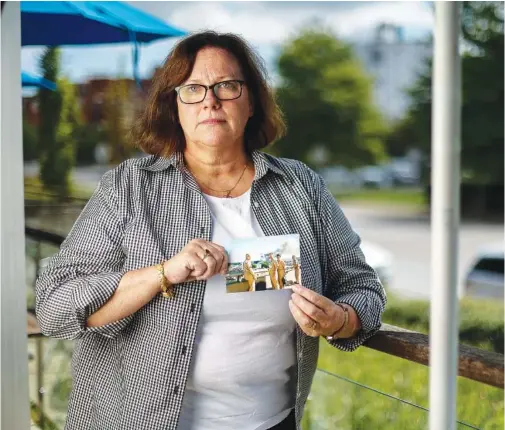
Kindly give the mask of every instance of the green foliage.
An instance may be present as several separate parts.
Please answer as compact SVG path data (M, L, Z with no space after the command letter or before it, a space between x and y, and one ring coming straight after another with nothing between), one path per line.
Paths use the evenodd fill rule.
M298 36L284 45L278 62L279 72L283 80L277 91L277 96L287 122L288 130L287 136L276 143L274 150L283 156L300 159L312 165L311 152L315 149L322 151L324 161L317 164L331 164L337 162L342 165L352 167L375 162L383 158L384 152L382 140L385 130L382 119L372 103L372 89L371 82L354 56L350 47L337 39L330 32L313 29L306 29Z
M51 395L50 399L52 407L57 410L65 410L68 406L68 399L69 399L72 387L72 380L70 374L67 374L57 379L54 384L51 388Z
M39 134L40 178L43 184L49 188L59 185L58 177L55 178L53 174L53 166L55 163L55 157L57 153L56 142L56 136L62 105L62 95L60 91L52 91L41 87L38 94L40 122L39 125ZM41 59L41 66L44 78L56 83L59 74L60 64L60 50L56 47L51 47L46 49Z
M344 190L339 187L331 192L340 204L349 202L358 203L363 205L384 206L391 207L393 211L400 207L412 210L422 210L426 204L424 191L420 189L366 189L352 189Z
M42 430L60 430L58 426L45 414L41 410L37 403L30 401L30 410L31 420L36 426Z
M462 18L462 33L465 41L464 46L467 51L462 60L462 151L461 155L462 177L465 182L484 184L503 184L504 174L504 57L503 2L464 2ZM429 155L431 151L431 117L432 63L430 59L415 85L409 92L412 104L406 118L397 124L388 140L388 146L392 154L401 150L402 141L404 150L410 147L419 147Z
M464 299L460 301L459 314L460 328L459 332L460 342L466 344L504 354L504 318L503 314L504 308L503 303L483 300L476 300ZM427 300L412 300L400 299L389 293L387 306L383 318L383 322L419 331L425 333L429 333L430 305Z
M96 125L90 124L82 124L76 128L75 132L76 146L76 165L90 165L95 163L95 150L98 144L105 141L106 137L106 133L98 128Z
M40 143L40 178L46 189L57 194L62 198L68 196L70 189L70 176L72 167L74 163L74 150L75 144L74 131L80 122L80 114L74 87L67 79L58 78L59 66L59 49L53 47L47 49L41 60L41 64L45 78L57 83L57 91L52 91L41 89L39 93L40 117L39 133Z
M128 140L128 135L131 125L133 111L133 107L129 101L129 82L125 79L118 79L110 81L105 94L105 126L107 138L110 146L110 162L115 163L120 163L132 155L133 149Z
M38 158L38 139L37 130L38 129L23 119L23 127L22 131L23 135L23 159L25 162L35 160Z
M29 200L33 203L40 204L45 204L56 201L60 198L60 194L55 192L50 192L45 189L39 178L36 177L24 176L24 189L25 199ZM69 188L69 193L65 197L70 200L89 200L95 188L80 185L72 182Z
M51 148L45 152L41 160L41 178L45 186L50 190L55 192L63 198L70 194L70 177L72 168L74 164L74 149L75 145L74 130L79 121L80 114L77 106L74 86L68 81L60 78L57 82L57 90L61 95L61 105L59 119L56 130L55 139Z

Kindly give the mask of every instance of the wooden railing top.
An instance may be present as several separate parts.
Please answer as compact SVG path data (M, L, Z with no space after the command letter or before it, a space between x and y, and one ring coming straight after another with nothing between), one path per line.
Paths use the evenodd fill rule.
M374 336L366 342L365 346L382 352L414 362L428 366L429 362L430 349L429 344L429 336L424 334L408 330L387 324L383 324L380 331ZM459 356L458 375L464 377L486 384L503 389L504 387L504 355L461 344L459 346Z
M427 335L407 330L384 323L379 332L365 343L366 347L417 363L429 366L429 339ZM464 345L459 346L459 364L458 375L489 385L504 389L504 356L498 353L487 351ZM27 333L29 337L42 336L34 314L29 311L27 315Z

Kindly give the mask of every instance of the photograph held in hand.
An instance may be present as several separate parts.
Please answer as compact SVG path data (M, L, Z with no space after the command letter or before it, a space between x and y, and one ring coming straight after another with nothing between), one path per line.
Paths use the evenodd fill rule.
M226 275L226 289L228 293L249 292L272 291L288 288L301 281L300 243L298 234L271 236L247 239L236 239L231 242L228 249L229 263Z

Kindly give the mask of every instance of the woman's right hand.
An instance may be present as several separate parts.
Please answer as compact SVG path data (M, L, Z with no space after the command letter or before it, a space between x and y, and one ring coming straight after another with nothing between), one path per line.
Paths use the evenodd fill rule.
M226 275L228 267L228 257L225 249L221 246L211 242L200 239L193 239L177 254L169 260L164 263L164 271L168 281L173 284L188 282L196 280L206 280L217 274Z

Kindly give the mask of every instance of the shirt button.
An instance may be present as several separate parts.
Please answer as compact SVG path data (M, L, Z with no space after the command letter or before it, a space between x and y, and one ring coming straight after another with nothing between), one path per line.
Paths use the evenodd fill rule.
M256 208L260 207L259 206L258 202L254 202L254 207Z
M173 391L174 395L178 395L179 390L179 386L177 385L175 386Z

